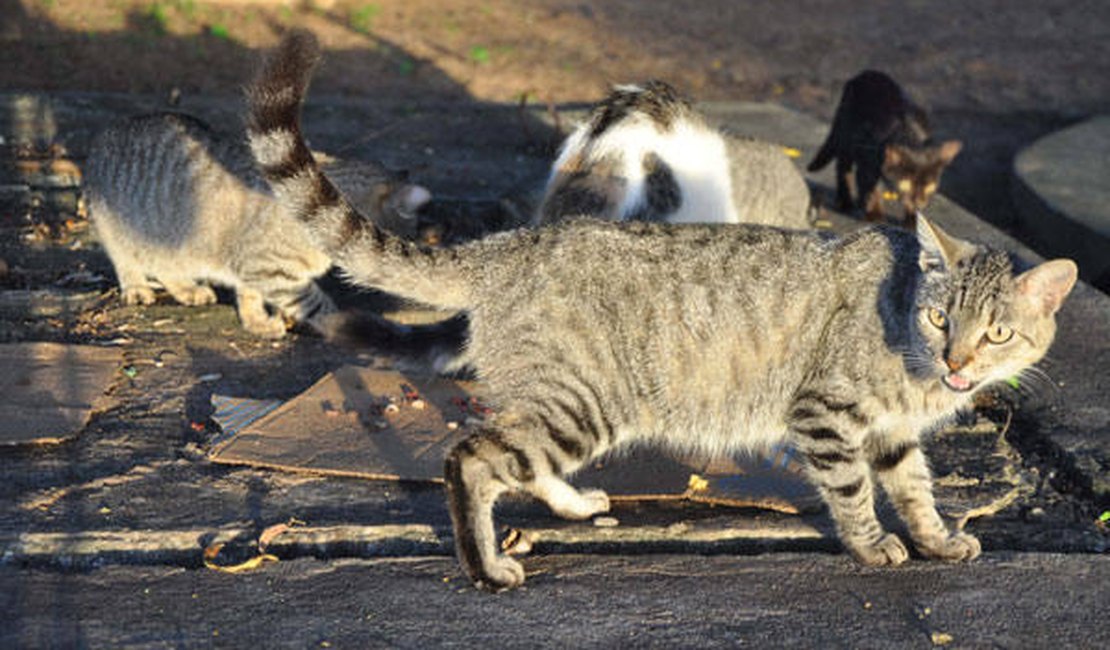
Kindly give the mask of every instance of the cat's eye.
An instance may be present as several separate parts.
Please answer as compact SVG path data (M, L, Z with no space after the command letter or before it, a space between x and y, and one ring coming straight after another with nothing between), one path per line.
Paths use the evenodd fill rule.
M934 326L943 330L948 328L948 317L944 310L935 307L929 309L927 314L929 322Z
M934 194L937 188L937 183L930 183L925 186L924 191L928 194Z
M1013 337L1013 333L1012 329L1004 325L997 324L989 327L986 333L986 337L989 342L993 344L1000 344L1008 342Z
M905 193L909 193L912 189L912 182L906 179L898 180L897 188L900 192Z

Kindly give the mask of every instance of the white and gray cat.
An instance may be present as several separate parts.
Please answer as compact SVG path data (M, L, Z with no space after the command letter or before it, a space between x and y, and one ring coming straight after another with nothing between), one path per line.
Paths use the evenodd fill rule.
M116 272L125 304L151 304L156 299L151 280L158 280L175 300L186 305L204 305L217 301L209 282L235 289L239 319L248 331L271 339L285 335L287 320L321 329L322 318L335 311L335 304L313 281L331 267L331 257L314 245L304 228L279 205L258 172L244 138L217 134L200 120L183 114L163 113L126 119L101 132L91 146L85 177L85 191L93 224ZM327 173L349 197L384 228L407 235L415 234L415 212L431 197L423 187L408 184L379 165L363 162L342 162L326 160Z
M781 146L731 134L712 128L694 107L665 82L652 81L642 85L617 86L565 140L552 167L541 204L531 223L540 226L583 215L617 221L638 220L678 223L758 223L798 229L808 229L811 198L808 186Z
M981 553L975 536L949 529L936 510L929 469L920 444L921 434L947 421L987 385L1020 374L1043 357L1056 335L1055 315L1077 279L1076 265L1063 258L1022 270L1008 254L952 237L922 217L915 233L877 225L837 240L806 232L743 224L685 225L575 220L540 229L521 229L446 249L431 249L390 235L359 214L318 168L300 133L299 107L320 51L311 33L296 31L285 38L249 90L251 148L276 194L355 283L469 314L468 359L487 388L495 414L447 456L445 478L458 558L473 582L492 591L522 584L523 565L500 551L493 519L493 505L506 491L524 491L546 502L559 515L583 519L610 508L605 492L575 488L562 478L604 454L644 443L715 456L793 443L806 461L808 478L823 496L844 546L865 565L898 565L910 556L902 539L884 529L874 508L877 486L885 491L923 556L948 561L968 561Z

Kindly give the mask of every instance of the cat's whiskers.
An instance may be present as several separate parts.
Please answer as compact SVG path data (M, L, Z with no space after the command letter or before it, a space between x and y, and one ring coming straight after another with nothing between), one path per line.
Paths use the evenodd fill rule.
M1059 385L1043 370L1035 366L1030 366L1017 373L1017 392L1028 398L1042 397L1046 395L1053 402L1059 397L1060 391Z

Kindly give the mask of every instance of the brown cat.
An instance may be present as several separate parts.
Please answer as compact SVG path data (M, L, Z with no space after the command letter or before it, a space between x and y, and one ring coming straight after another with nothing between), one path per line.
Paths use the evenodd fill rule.
M846 213L855 207L863 211L868 221L882 221L880 180L885 181L898 195L905 211L905 225L912 227L916 213L924 208L937 188L943 171L961 150L963 144L956 139L934 144L925 111L914 103L894 80L882 72L867 70L848 81L844 88L829 135L819 151L807 168L811 172L820 170L835 158L838 208ZM857 200L853 204L848 186L848 175L854 166Z

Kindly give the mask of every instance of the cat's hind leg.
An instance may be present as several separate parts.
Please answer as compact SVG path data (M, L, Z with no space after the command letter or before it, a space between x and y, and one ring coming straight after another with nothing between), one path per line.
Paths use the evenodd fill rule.
M286 324L281 314L271 314L267 311L263 297L258 291L246 286L238 286L236 290L237 311L242 325L247 331L264 338L276 339L284 336L286 332Z
M452 519L457 556L465 571L476 586L493 592L520 586L525 578L524 568L518 561L501 552L497 540L493 517L493 506L502 493L535 479L530 462L521 449L507 444L498 431L489 430L468 438L455 447L445 461L445 477L449 508Z
M936 510L930 473L925 456L916 440L908 440L899 444L874 450L871 455L871 464L888 496L908 528L916 547L926 557L948 561L964 561L973 559L981 553L981 547L978 539L967 533L950 531Z
M335 303L315 282L311 280L304 284L283 286L263 291L264 298L289 320L297 323L305 323L321 334L326 332L325 318L337 311Z

